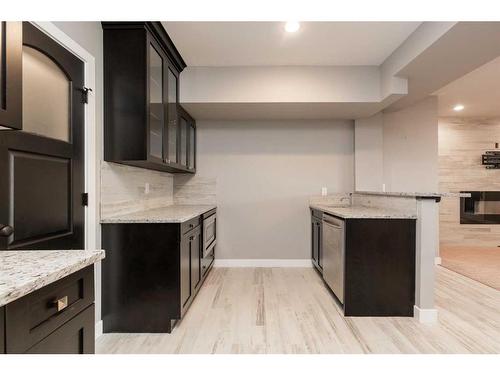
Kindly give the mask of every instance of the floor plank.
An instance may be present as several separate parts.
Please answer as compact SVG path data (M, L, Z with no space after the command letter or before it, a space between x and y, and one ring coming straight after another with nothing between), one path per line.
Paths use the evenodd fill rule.
M185 317L170 334L124 334L116 333L102 335L96 342L96 353L410 353L500 353L500 291L489 287L442 267L437 267L436 290L436 303L439 313L439 322L432 325L420 324L411 318L372 318L344 317L338 304L317 273L312 268L214 268Z

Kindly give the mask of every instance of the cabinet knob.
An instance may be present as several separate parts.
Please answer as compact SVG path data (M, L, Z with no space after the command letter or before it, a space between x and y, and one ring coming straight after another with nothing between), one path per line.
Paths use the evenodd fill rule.
M54 301L53 304L57 307L57 311L59 312L65 309L68 305L68 296L65 296L61 298Z
M14 231L14 229L12 226L8 225L0 224L0 236L3 237L7 237L11 235Z

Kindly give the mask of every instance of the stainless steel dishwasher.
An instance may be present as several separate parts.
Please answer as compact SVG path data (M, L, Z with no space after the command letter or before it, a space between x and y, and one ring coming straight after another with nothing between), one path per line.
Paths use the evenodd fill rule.
M322 244L323 256L323 277L328 286L329 286L341 303L344 303L344 269L345 247L345 221L324 213L322 217L322 222L323 240Z

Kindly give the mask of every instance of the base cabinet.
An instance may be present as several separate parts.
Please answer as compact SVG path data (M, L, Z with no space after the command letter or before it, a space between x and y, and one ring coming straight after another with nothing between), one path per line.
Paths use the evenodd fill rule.
M209 272L202 273L202 243L201 216L184 223L146 223L102 224L102 244L106 251L106 261L102 269L102 302L103 332L158 333L171 332L177 320L182 318L194 299Z
M0 308L1 327L0 332L1 341L0 348L0 353L15 354L93 354L95 350L95 345L94 269L92 265L63 278L12 302Z
M323 272L323 267L322 256L323 258L322 249L322 212L317 210L311 210L311 258L313 266L321 273Z
M326 285L333 280L339 281L329 288L342 305L345 316L413 316L413 309L415 301L415 255L416 219L365 219L357 218L349 219L335 218L343 223L343 238L339 247L333 246L326 230L323 237L322 224L322 212L311 208L312 248L312 263L322 274ZM332 256L338 248L343 253L343 257L332 266ZM336 285L339 290L334 291Z

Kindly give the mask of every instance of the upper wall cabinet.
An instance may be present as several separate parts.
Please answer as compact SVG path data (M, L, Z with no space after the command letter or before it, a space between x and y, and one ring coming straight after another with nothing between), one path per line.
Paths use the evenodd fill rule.
M186 65L176 48L159 22L103 22L104 34L104 126L105 142L104 159L108 161L174 173L194 173L195 168L190 168L185 155L188 135L183 132L178 111L179 91L179 75Z
M0 21L0 128L5 127L15 129L22 129L22 26L22 22L10 22Z

